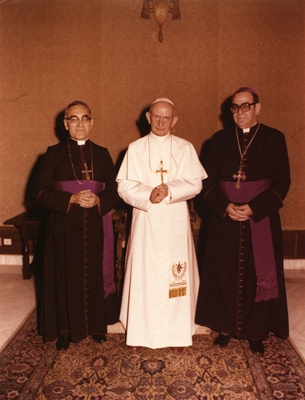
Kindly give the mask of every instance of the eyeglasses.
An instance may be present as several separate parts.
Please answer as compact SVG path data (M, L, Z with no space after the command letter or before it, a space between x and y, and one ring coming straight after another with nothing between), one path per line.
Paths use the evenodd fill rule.
M245 112L249 111L251 106L257 104L256 102L251 103L245 102L246 103L242 103L239 107L239 105L233 103L230 108L232 113L238 113L240 108L243 112Z
M84 123L88 123L92 118L91 117L87 115L83 115L82 117L75 116L67 117L63 118L70 121L70 123L75 124L76 124L80 121Z

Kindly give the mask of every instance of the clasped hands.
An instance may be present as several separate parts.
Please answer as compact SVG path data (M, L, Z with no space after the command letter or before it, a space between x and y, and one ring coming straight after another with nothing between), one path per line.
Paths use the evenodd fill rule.
M80 207L87 208L91 208L100 203L99 197L95 194L90 191L92 190L84 190L79 192L72 195L70 199L70 203L78 204Z
M228 214L228 215L232 220L241 222L249 219L249 217L253 214L251 209L248 204L240 205L242 206L237 206L232 203L231 203L227 206L226 211Z
M158 186L153 189L150 195L150 199L151 203L156 204L160 203L162 200L168 196L168 187L166 184L162 183L162 184Z

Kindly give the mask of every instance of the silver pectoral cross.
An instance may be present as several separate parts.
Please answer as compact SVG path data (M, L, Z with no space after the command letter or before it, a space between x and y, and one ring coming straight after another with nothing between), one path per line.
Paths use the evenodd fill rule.
M233 177L235 179L237 179L237 182L235 186L238 190L240 187L240 182L241 180L245 180L246 179L246 175L243 173L242 168L240 168L237 173L238 174L234 174Z
M159 170L156 170L156 173L160 173L161 178L161 182L163 185L163 174L169 171L163 169L163 162L161 159L160 164Z

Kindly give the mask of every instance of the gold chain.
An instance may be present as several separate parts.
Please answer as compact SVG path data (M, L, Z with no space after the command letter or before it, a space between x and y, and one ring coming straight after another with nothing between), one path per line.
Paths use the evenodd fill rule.
M238 134L237 125L236 128L236 135L238 146L239 151L241 159L241 163L243 159L243 158L246 153L246 152L250 146L258 131L260 127L260 124L258 124L258 126L253 136L247 146L243 153L242 153L239 139Z
M84 184L85 182L85 181L83 182L79 181L77 177L76 173L72 159L71 151L70 149L69 138L67 138L67 142L69 154L71 164L72 168L76 181L80 184ZM91 166L92 176L92 180L94 180L93 169L93 157L92 144L89 138L90 147L91 151Z
M148 134L148 142L149 158L149 167L152 172L157 173L157 172L153 170L151 166L150 151L150 139ZM172 149L172 137L170 136L171 143L170 144L170 162L169 169L165 172L169 173L171 169ZM162 158L161 156L161 160L163 164Z

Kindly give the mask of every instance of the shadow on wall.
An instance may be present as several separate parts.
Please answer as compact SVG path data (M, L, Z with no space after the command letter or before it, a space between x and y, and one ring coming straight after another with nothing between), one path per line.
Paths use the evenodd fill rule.
M26 210L26 211L33 212L37 211L37 207L34 195L35 185L36 181L40 168L44 154L38 156L33 168L29 176L26 187L24 197L24 202L23 204ZM55 119L55 123L54 130L55 135L58 139L61 142L66 140L68 136L68 132L65 128L63 122L64 114L64 110L59 112Z
M146 114L149 110L149 106L143 109L140 114L138 119L135 122L137 128L139 132L140 136L139 138L146 136L150 131L150 125L146 117ZM121 208L125 210L127 216L126 231L126 238L128 242L128 240L130 229L132 217L132 206L131 206L127 204L122 200L116 208L117 209ZM125 155L127 151L127 147L126 149L122 150L119 155L115 164L115 167L117 174L123 161Z
M223 103L221 105L221 113L219 117L219 119L222 123L223 127L223 129L228 129L234 127L235 127L235 123L233 119L231 110L230 109L232 100L232 96L229 96L229 97L225 99Z
M140 136L139 138L146 136L150 131L150 125L146 117L146 113L149 111L149 107L145 107L141 112L138 119L134 122L139 132ZM121 151L115 164L116 171L118 172L119 169L121 165L125 155L127 151L127 148Z
M145 107L140 114L138 120L136 121L136 125L141 137L143 137L150 133L150 125L146 117L146 113L149 112L149 107Z
M199 217L201 221L197 239L197 247L196 245L198 264L200 270L203 263L204 256L207 239L209 220L210 212L206 205L202 202L202 194L198 194L193 201L194 206L194 210ZM221 105L219 119L222 123L224 129L229 129L236 126L235 125L230 108L231 104L232 96L230 96L224 100L224 101ZM203 143L199 157L201 163L205 168L205 161L209 152L209 148L211 143L211 138L214 132L210 134L210 138ZM203 185L204 187L204 180Z

